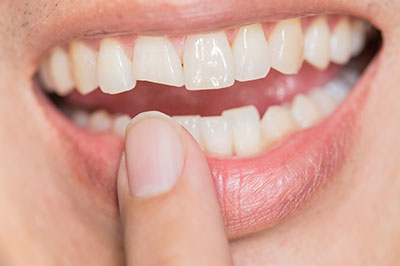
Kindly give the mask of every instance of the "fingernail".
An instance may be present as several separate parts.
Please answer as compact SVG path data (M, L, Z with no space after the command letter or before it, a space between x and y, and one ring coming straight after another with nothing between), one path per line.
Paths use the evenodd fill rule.
M127 128L125 146L126 162L130 191L135 197L146 197L158 195L169 191L176 183L182 172L184 162L183 147L178 132L178 127L175 127L172 120L167 116L157 112L148 112L140 115L133 119Z

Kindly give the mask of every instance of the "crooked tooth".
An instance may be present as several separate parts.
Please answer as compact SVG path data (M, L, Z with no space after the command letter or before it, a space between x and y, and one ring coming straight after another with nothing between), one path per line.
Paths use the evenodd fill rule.
M330 46L330 51L332 61L338 64L347 64L351 57L352 41L352 34L350 24L348 18L342 18L335 26L333 31L331 35Z
M356 20L351 24L352 40L352 44L351 53L353 57L360 55L364 48L366 43L367 33L367 25L365 21L360 20Z
M305 36L304 55L305 60L309 62L312 65L320 69L326 69L330 62L330 31L327 20L326 16L321 16L316 18L308 28Z
M258 152L262 149L261 135L260 120L260 116L257 109L253 106L247 106L243 107L227 110L222 113L222 116L227 118L227 120L231 122L233 131L233 145L235 154L239 156L244 156L254 154Z
M223 32L219 32L215 33L198 35L189 35L186 40L183 54L184 70L185 83L188 90L217 89L232 86L234 83L234 66L232 53L226 34Z
M50 52L49 63L50 73L51 79L54 85L54 90L57 94L61 96L65 96L71 92L74 88L74 84L71 73L71 67L68 55L64 49L60 47L56 47Z
M43 82L44 88L46 91L51 92L54 88L54 84L51 77L49 61L49 57L47 56L41 61L39 69L39 76L41 81Z
M79 41L73 41L71 44L69 53L70 53L71 62L72 66L72 72L76 85L77 90L82 94L87 94L95 90L98 86L97 71L96 67L97 63L97 52L92 49L86 46L83 42Z
M130 90L136 86L136 82L133 78L132 71L132 64L130 60L125 53L123 48L117 40L109 38L101 41L97 65L97 75L99 83L100 88L104 93L113 94L119 93Z
M130 116L126 115L120 115L118 116L117 116L113 119L111 127L111 130L122 138L126 137L125 136L126 127L127 127L131 120Z
M172 117L175 121L186 129L194 138L197 142L201 148L204 148L202 139L201 135L200 122L201 119L200 116L175 116L173 117Z
M262 119L261 125L264 138L267 145L269 145L279 139L295 131L297 125L293 119L292 115L288 109L282 106L276 105L278 106L270 106L265 113Z
M236 80L241 81L246 81L258 79L266 77L270 70L271 64L271 58L269 46L265 37L263 28L260 23L242 27L237 34L232 45L232 49L235 65L235 70Z
M99 132L105 132L110 130L112 122L112 118L107 111L103 110L97 110L89 116L88 125L88 127L94 131Z
M296 18L294 19L284 20L277 23L275 27L269 37L269 43L271 51L272 59L272 67L282 73L287 74L296 74L300 70L303 60L303 53L304 39L302 31L301 23L300 19Z
M335 110L339 103L339 101L331 96L331 95L324 90L322 89L313 89L309 94L309 95L318 106L320 110L326 118L326 116L328 116Z
M297 124L302 128L306 128L311 126L319 122L322 117L322 114L317 105L311 98L302 94L298 94L295 98L292 103L291 110L292 115Z
M151 37L139 36L135 43L133 63L133 75L136 80L142 80L174 86L180 87L184 85L184 80L181 60L171 42L166 37Z
M230 123L225 117L219 116L215 116L213 117L202 117L200 121L200 127L202 135L204 142L204 147L207 152L209 152L224 155L233 155L233 146L232 148L233 138L232 126Z

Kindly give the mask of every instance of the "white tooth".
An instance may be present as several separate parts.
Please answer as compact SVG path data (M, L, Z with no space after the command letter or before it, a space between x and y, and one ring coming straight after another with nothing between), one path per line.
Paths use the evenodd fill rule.
M123 48L117 40L113 39L103 39L100 45L99 55L97 65L97 75L99 83L101 90L105 93L114 94L119 93L130 90L134 88L137 82L133 79L132 70L132 64L130 60L125 53Z
M50 92L51 92L54 87L54 84L51 77L49 61L49 57L47 56L41 61L39 69L39 76L44 86L44 90Z
M97 132L106 132L106 131L110 130L112 122L112 118L107 111L103 110L98 110L91 114L89 118L88 125L89 128Z
M347 96L351 88L351 85L346 81L339 79L338 80L334 80L325 85L324 88L325 91L339 102L339 103L343 101Z
M326 69L330 62L330 31L327 20L325 16L321 16L316 18L308 28L305 36L304 55L305 60L309 62L312 65L320 69Z
M244 156L254 154L258 152L262 149L261 132L260 120L260 116L257 109L253 106L246 106L243 107L227 110L222 113L222 116L226 117L232 124L233 132L233 143L235 154L239 156Z
M70 93L74 89L74 84L71 73L71 68L69 58L67 53L64 49L60 47L55 47L50 53L49 63L50 69L51 79L54 84L54 88L55 92L61 96L64 96Z
M194 138L197 142L202 149L203 147L203 142L201 137L200 122L201 119L200 116L174 116L173 119L179 124L185 128Z
M322 114L317 105L311 98L302 94L298 94L295 98L292 103L291 110L292 115L297 124L302 128L306 128L311 126L317 123L322 118Z
M352 36L352 46L351 53L353 57L360 55L364 48L366 43L367 31L367 25L365 21L360 20L356 20L351 24Z
M127 127L131 120L131 118L127 115L119 115L113 119L111 128L113 132L120 136L120 137L124 138L125 136L126 127Z
M353 69L346 69L341 73L341 77L349 84L349 89L354 86L357 82L360 76L360 74L357 70Z
M352 35L350 24L348 18L342 18L335 26L333 31L331 35L330 46L331 55L331 59L334 63L341 64L347 64L351 57Z
M242 27L237 34L233 43L232 48L236 71L235 72L237 81L246 81L258 79L266 77L270 70L271 64L271 58L269 46L265 37L263 27L259 24L253 24L253 25Z
M139 36L135 43L133 63L133 75L136 80L143 80L179 87L184 85L184 80L181 60L171 42L166 37L151 37Z
M216 89L232 86L234 83L234 65L232 52L226 35L223 31L222 32L207 34L199 35L189 35L186 40L183 54L185 82L187 90Z
M204 142L204 147L206 151L213 153L224 155L233 155L233 149L232 145L233 141L233 137L232 126L229 121L225 118L221 116L215 116L213 117L202 117L200 121L200 127L202 135Z
M78 91L82 94L87 94L95 90L98 86L97 71L96 67L97 63L97 52L90 48L86 46L83 42L79 41L75 41L71 43L70 50L70 55L72 67L72 72L76 85Z
M329 116L336 108L339 104L338 100L334 98L324 90L322 89L313 89L309 94L309 95L318 106L324 116Z
M297 126L290 112L287 108L278 105L276 106L270 106L265 113L262 119L261 125L263 133L264 139L267 145L269 145L275 141L289 134L290 133L294 132Z
M269 37L269 43L271 51L272 61L272 67L282 73L287 74L296 74L300 69L302 65L303 61L303 54L304 40L301 23L300 19L291 19L278 22Z
M87 111L81 110L73 110L70 115L70 119L78 126L82 128L86 128L88 126L89 114Z

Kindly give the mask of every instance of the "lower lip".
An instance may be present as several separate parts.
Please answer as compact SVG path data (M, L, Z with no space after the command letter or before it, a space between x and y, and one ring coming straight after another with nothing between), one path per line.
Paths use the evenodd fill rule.
M368 91L368 83L375 73L377 62L374 60L349 96L333 114L320 124L312 128L295 133L285 140L278 143L262 154L247 158L229 158L207 157L214 180L217 195L224 219L226 230L230 239L237 238L269 228L283 221L305 206L308 201L317 194L328 180L333 178L343 165L344 158L351 145L357 130L356 117L360 112ZM102 134L90 132L72 125L46 98L42 93L38 92L38 97L44 111L55 127L61 144L64 150L61 152L76 173L75 177L89 189L95 191L104 204L110 204L117 216L116 178L120 155L123 148L123 142L113 134L107 133Z

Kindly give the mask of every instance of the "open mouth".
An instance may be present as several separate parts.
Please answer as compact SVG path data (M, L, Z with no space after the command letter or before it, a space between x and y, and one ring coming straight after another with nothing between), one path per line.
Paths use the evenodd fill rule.
M42 59L37 76L38 87L50 97L42 100L62 135L71 146L71 159L85 182L115 199L115 180L125 129L131 118L145 111L159 111L171 116L189 132L207 154L229 237L238 237L270 227L282 221L307 203L340 168L354 136L357 112L367 91L368 73L361 75L379 47L379 34L366 21L348 16L336 15L317 15L271 22L263 22L211 32L165 36L125 35L91 39L80 39L55 47ZM372 66L367 72L373 72Z

